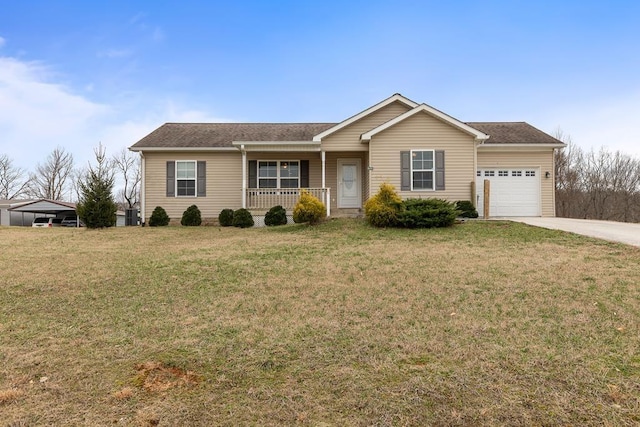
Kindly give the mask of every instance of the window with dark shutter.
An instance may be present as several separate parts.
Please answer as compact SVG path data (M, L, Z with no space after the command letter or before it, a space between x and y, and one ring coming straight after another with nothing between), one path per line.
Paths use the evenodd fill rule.
M445 154L444 150L413 150L409 151L401 151L401 191L412 191L433 190L440 191L445 190Z

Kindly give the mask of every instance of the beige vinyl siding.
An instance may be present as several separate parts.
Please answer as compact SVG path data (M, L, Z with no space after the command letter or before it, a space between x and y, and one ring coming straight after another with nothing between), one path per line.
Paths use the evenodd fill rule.
M555 195L554 180L553 176L554 172L554 164L553 149L526 150L518 149L520 150L505 148L497 152L495 148L488 150L478 149L478 169L483 168L487 168L508 167L512 168L525 167L533 167L540 168L541 198L541 204L542 216L551 217L555 216ZM551 174L551 178L544 178L547 171Z
M241 207L242 199L242 160L240 152L227 152L205 153L192 152L188 153L168 152L157 153L147 152L145 156L145 166L146 170L145 189L146 202L145 211L146 222L156 206L160 206L165 209L172 221L180 221L183 213L188 207L194 204L200 209L203 219L216 219L222 209L229 208L236 209ZM206 161L206 197L166 197L166 162L177 160Z
M322 141L322 146L324 151L368 151L367 144L363 144L360 140L361 135L390 120L408 111L409 107L399 102L394 102L368 115L346 127L326 137Z
M419 113L374 136L369 144L370 148L370 165L373 169L370 173L369 189L372 194L376 193L382 183L387 182L393 185L403 198L443 198L451 201L464 200L472 200L472 183L475 178L474 158L475 142L473 137L425 113ZM445 150L445 191L401 191L401 171L400 152L419 149Z

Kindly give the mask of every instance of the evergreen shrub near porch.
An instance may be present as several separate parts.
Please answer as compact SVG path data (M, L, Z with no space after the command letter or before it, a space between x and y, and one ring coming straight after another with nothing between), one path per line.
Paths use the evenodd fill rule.
M251 212L246 209L242 208L233 212L233 219L232 224L234 227L245 228L251 227L254 225L254 221Z
M382 183L378 193L369 199L364 206L366 219L372 226L381 227L423 228L444 227L453 225L459 212L455 204L442 199L431 198L423 199L412 198L403 201L391 184Z
M234 213L233 209L223 209L220 213L218 218L220 226L227 227L232 226L233 224L233 219Z
M372 225L378 227L393 227L397 225L398 215L402 209L402 199L396 192L394 186L388 183L382 183L377 194L368 199L364 205L365 215L368 222Z
M431 198L427 199L415 199L410 199L404 200L402 204L403 208L398 217L398 225L405 228L422 228L445 227L453 225L459 213L455 206L455 204L442 199Z
M271 208L265 215L264 222L266 226L272 226L283 225L287 224L286 209L279 205Z
M308 223L312 225L318 224L322 218L326 216L326 207L319 199L305 190L301 190L300 197L293 210L293 219L295 223Z

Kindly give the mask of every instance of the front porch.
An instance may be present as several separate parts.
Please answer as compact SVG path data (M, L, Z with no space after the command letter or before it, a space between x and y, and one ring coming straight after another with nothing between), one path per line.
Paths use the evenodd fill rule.
M331 214L331 203L330 188L247 188L245 191L245 208L252 211L266 212L273 207L280 205L288 211L292 211L299 199L301 191L306 191L321 201L326 206L328 218Z
M232 143L242 152L242 207L252 211L259 215L278 205L291 212L298 201L302 190L308 191L325 205L328 215L339 214L346 209L361 212L368 189L367 183L368 173L366 166L368 157L365 151L324 152L319 143L303 141L304 142L263 142L236 142Z

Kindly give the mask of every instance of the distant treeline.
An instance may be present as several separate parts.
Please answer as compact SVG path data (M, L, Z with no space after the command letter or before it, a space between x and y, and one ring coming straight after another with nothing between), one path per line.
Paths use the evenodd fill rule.
M568 146L556 154L556 215L562 217L607 220L627 222L640 222L640 160L620 152L611 152L603 148L598 151L586 152L569 141Z

